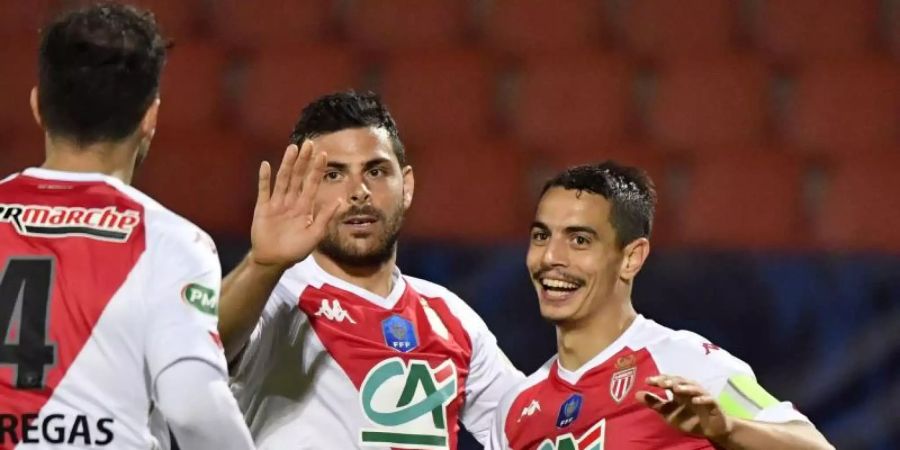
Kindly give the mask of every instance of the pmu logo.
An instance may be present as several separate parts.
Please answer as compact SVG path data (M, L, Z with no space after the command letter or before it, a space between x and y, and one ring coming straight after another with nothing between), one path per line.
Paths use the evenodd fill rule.
M141 221L140 212L132 210L118 211L115 207L93 208L8 204L0 204L0 223L12 223L18 233L24 235L50 238L80 236L100 240L115 242L126 242L135 228Z
M580 438L576 438L573 433L568 433L557 437L554 441L550 439L546 439L538 446L538 450L604 450L605 446L605 431L606 419L602 419L585 432Z
M377 427L362 429L360 437L360 445L379 445L397 448L411 448L448 449L449 445L447 406L457 397L457 371L451 360L447 360L436 368L431 368L426 361L410 360L407 364L399 357L393 357L378 364L369 372L361 386L361 405L365 415Z

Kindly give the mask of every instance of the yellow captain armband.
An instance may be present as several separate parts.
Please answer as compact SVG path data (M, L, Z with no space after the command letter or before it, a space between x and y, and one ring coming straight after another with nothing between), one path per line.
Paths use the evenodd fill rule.
M752 420L764 409L779 403L777 399L760 386L754 377L750 375L737 375L730 378L718 397L717 402L725 414L736 418Z

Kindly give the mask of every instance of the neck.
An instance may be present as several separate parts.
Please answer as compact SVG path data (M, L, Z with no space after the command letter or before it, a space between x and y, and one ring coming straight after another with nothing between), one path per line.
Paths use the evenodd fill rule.
M362 267L342 265L316 250L313 255L317 264L325 271L335 277L369 291L383 297L387 297L393 289L393 271L395 266L396 256L395 252L390 259L379 265Z
M560 365L564 368L571 371L577 370L605 349L623 334L636 318L637 314L632 305L630 298L626 297L622 302L610 302L610 306L596 311L589 317L572 324L557 324L557 332L558 356Z
M85 146L80 146L73 142L62 138L52 138L48 136L45 138L46 158L42 166L46 169L70 172L99 173L115 177L128 184L132 181L139 144L130 138L122 141L93 143Z

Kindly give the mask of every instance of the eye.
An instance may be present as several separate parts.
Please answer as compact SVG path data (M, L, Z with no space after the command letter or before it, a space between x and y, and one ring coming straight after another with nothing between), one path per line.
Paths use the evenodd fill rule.
M534 230L531 234L531 240L537 242L541 242L545 241L549 239L549 235L550 234L545 231L541 230Z
M578 246L582 247L590 245L591 241L588 237L583 236L579 235L577 235L573 238L573 242Z
M342 174L338 171L333 170L331 171L325 172L324 177L323 175L324 180L329 181L335 181L340 179Z
M386 173L385 172L382 168L373 168L368 171L368 174L372 177L377 177L382 176Z

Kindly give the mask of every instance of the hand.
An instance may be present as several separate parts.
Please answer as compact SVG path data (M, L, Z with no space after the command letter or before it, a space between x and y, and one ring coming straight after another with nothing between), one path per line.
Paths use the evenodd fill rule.
M299 151L296 145L288 145L275 178L274 188L270 192L271 168L267 161L262 162L259 169L258 193L251 230L251 259L258 264L285 269L307 257L324 237L327 225L341 204L340 200L318 212L313 210L317 191L323 177L327 156L324 152L314 153L312 143L307 140Z
M732 419L723 413L715 399L708 394L699 384L676 376L660 375L647 378L648 385L671 390L673 394L673 400L665 400L647 391L640 391L636 393L637 400L656 411L672 426L686 433L704 437L717 442L722 440L732 431L734 424Z

